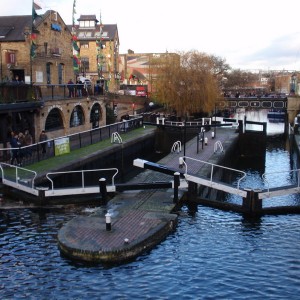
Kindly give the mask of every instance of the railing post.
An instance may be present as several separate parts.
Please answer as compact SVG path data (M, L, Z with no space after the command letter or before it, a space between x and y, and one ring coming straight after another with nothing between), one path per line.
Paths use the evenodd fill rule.
M105 178L101 178L99 181L99 189L101 196L101 203L102 205L106 205L107 203L107 193L106 180Z
M188 184L188 199L187 203L188 209L192 212L196 212L197 210L197 205L196 201L195 201L197 197L197 193L198 187L197 183L196 183L189 181Z
M173 203L177 204L178 202L178 188L180 184L180 174L179 172L175 172L174 175L174 192Z

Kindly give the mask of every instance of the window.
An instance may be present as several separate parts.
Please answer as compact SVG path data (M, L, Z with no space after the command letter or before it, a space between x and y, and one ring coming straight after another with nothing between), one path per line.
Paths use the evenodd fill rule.
M91 28L95 27L95 21L93 20L81 20L79 23L80 28Z
M46 65L46 70L47 80L47 84L51 84L51 67L52 63L48 62Z
M49 113L46 120L45 126L45 130L48 131L52 131L56 130L64 128L63 127L63 122L61 114L61 111L57 108L53 108Z
M70 127L76 127L84 124L84 114L81 106L77 105L73 110L71 115L70 122Z
M64 64L60 63L58 66L58 82L59 84L63 84L64 80L63 82L64 67Z
M81 42L80 44L80 48L88 49L89 47L89 43L87 42Z
M90 115L90 123L92 123L92 128L96 128L99 127L99 121L101 118L101 108L99 104L97 103L93 105Z
M83 38L87 38L92 36L92 32L86 31L82 32L79 32L78 37Z
M84 73L89 70L89 58L87 57L81 57L81 72Z

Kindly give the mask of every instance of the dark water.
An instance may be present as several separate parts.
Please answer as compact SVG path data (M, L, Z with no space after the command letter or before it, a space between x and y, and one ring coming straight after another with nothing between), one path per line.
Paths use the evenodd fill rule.
M69 207L44 210L38 210L31 208L0 209L0 299L300 299L300 215L266 216L256 219L247 219L238 214L199 206L196 215L190 215L186 208L182 209L176 231L154 249L130 263L112 267L75 263L61 256L57 246L57 232L63 224L78 214L89 214L89 208L69 206ZM284 143L273 140L267 151L264 171L289 168L296 163ZM261 169L255 169L252 164L245 164L246 171L254 184L260 185ZM278 175L278 182L293 179L284 175L284 179ZM295 198L288 201L299 201Z

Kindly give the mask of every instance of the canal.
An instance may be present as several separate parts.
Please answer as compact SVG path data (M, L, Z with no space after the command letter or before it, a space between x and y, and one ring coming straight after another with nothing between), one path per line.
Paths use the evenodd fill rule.
M95 207L68 206L43 209L19 206L16 202L12 208L0 209L0 291L1 299L174 299L244 299L299 299L300 291L300 215L265 216L258 218L246 218L240 214L199 206L196 214L190 214L185 206L181 210L177 229L163 242L148 253L127 264L114 266L90 265L71 261L61 255L58 249L56 235L62 225L79 214L88 215ZM248 184L261 185L261 172L292 168L298 164L297 158L290 150L286 141L274 137L269 139L263 170L261 164L254 164L250 161L244 161L240 164L250 177ZM280 173L277 177L278 182L287 182L294 179ZM293 196L292 202L299 201L298 196Z

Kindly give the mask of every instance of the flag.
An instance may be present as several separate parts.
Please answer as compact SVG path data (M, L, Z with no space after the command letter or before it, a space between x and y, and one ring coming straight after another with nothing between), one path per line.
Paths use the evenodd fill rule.
M32 59L36 57L37 41L36 42L37 38L37 35L35 33L31 33L31 37L30 35L31 40L31 44L30 55Z
M32 21L33 21L38 17L40 16L36 13L36 10L38 10L42 9L40 5L39 5L33 0L32 9Z
M43 8L38 4L37 5L36 1L33 1L33 7L35 10L39 10Z

